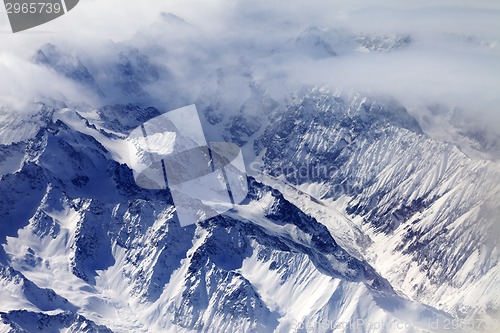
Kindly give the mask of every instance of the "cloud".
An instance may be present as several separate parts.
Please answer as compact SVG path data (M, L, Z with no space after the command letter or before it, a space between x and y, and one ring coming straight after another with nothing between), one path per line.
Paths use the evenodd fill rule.
M91 93L86 93L72 81L61 77L52 71L44 67L38 66L25 59L20 58L8 53L0 53L0 93L0 105L10 107L14 110L21 109L28 103L40 101L55 100L80 102L84 100L92 101Z
M342 54L335 58L318 60L290 59L281 62L279 68L299 81L311 83L323 82L334 86L394 95L415 109L426 104L439 102L447 105L451 108L457 106L486 119L493 117L499 120L500 89L500 6L495 1L481 1L470 3L451 1L379 1L375 4L368 1L354 1L347 3L339 1L312 1L305 4L293 0L283 7L278 2L238 1L240 14L236 15L237 21L243 22L257 31L272 27L277 36L281 37L280 24L291 32L290 39L302 29L314 25L331 29L344 29L354 34L377 35L408 34L413 41L409 47L397 52L383 53L356 53ZM264 24L265 28L259 27L258 23Z
M89 100L87 92L81 92L66 78L46 69L36 68L28 64L37 49L48 41L57 45L66 52L84 59L109 98L101 103L136 98L132 96L121 96L113 81L113 69L123 49L135 48L161 70L160 79L143 85L152 103L160 103L167 96L176 96L178 104L193 101L208 90L216 90L219 68L225 68L226 77L238 78L243 84L251 77L272 92L296 83L327 84L335 88L393 95L415 112L435 103L464 109L470 117L487 124L499 120L500 85L500 7L497 1L484 0L472 2L446 0L438 1L402 1L387 0L374 3L368 0L340 1L287 1L286 5L278 1L250 0L198 0L170 1L152 0L147 3L128 0L83 0L73 11L54 21L24 33L10 34L6 15L0 12L0 67L3 66L0 81L1 95L28 99L43 95L54 97L65 95L67 99ZM293 46L297 37L310 27L317 27L331 48L336 57L309 56ZM410 36L411 44L391 52L360 52L360 46L352 42L361 36L391 39L395 36ZM236 104L250 95L248 89L243 88L232 96L231 101ZM174 16L161 16L160 13L173 13L184 20L176 21ZM318 39L311 39L310 46L317 45Z

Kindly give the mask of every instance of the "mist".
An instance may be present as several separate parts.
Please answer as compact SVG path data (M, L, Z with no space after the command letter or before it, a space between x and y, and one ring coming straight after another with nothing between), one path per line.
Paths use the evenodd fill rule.
M5 12L0 12L0 103L13 105L46 98L65 99L74 103L83 102L97 105L122 101L137 101L165 107L176 107L196 100L200 95L209 93L218 69L226 68L245 85L247 73L271 94L285 94L299 84L326 85L335 89L396 97L417 117L428 111L426 106L438 104L450 109L459 108L463 115L500 136L500 131L492 124L500 122L500 45L500 5L495 1L479 1L472 3L452 1L382 1L375 4L369 1L288 1L286 5L278 1L214 0L163 1L155 0L147 2L108 0L82 0L74 10L58 19L25 32L12 35ZM122 95L111 81L112 74L106 69L113 66L118 54L128 48L135 48L148 57L152 64L161 68L160 78L144 87L149 97L144 99ZM51 70L31 63L37 49L47 43L52 43L65 52L81 59L93 73L107 97L100 98ZM312 27L333 36L330 41L335 57L312 57L298 53L294 45L299 35ZM387 52L362 52L344 39L362 36L397 36L406 35L411 41L407 46ZM242 88L241 93L231 92L233 104L243 103L249 92ZM170 103L164 103L165 96L169 96Z

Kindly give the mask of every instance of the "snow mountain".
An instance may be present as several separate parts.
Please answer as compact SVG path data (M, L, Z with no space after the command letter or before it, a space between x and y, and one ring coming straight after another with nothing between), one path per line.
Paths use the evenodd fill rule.
M82 89L96 104L48 98L0 107L0 332L345 332L354 333L495 332L500 314L499 244L500 164L489 151L497 138L482 137L480 131L467 131L467 124L458 124L445 139L432 133L434 122L442 122L448 116L431 110L430 118L418 119L393 97L357 92L332 90L326 86L291 83L279 63L285 60L323 61L359 52L399 52L415 43L409 34L385 35L356 34L337 29L293 26L290 35L262 36L262 47L255 47L252 36L216 42L180 17L164 13L158 21L126 42L106 44L106 57L91 57L83 51L71 52L50 43L37 50L32 61ZM227 141L241 146L247 168L249 192L245 200L222 215L181 228L170 191L141 189L134 181L126 139L134 128L166 112L196 102L208 142ZM166 29L179 29L179 35L164 34ZM196 84L185 78L196 77Z
M0 208L2 223L2 306L4 331L12 332L86 329L90 332L161 331L252 331L259 332L322 331L369 332L425 332L454 318L491 315L498 307L495 284L498 270L495 239L490 239L494 225L486 209L494 209L499 184L487 180L498 176L494 163L471 161L453 145L441 144L425 136L417 122L395 100L376 100L359 96L341 97L321 88L300 90L290 105L277 104L269 116L271 121L259 131L249 129L249 144L259 167L249 179L250 192L246 200L224 215L181 229L169 192L138 189L122 149L128 131L160 113L157 109L123 105L106 106L100 109L43 107L46 121L30 139L1 146L5 156L23 156L17 169L2 174ZM212 124L230 135L236 120ZM480 298L469 297L471 288L486 295ZM331 167L328 174L313 173L324 165ZM253 123L240 114L239 126ZM279 170L304 172L281 174Z

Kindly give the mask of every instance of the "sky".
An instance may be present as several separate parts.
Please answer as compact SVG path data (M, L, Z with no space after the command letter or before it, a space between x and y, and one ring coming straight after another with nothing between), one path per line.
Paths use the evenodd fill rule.
M142 1L120 0L81 0L77 7L67 14L47 24L16 34L11 34L5 10L0 9L0 105L16 106L45 97L100 104L105 102L82 91L70 81L48 69L31 63L32 56L40 46L48 42L58 45L67 53L84 57L96 67L109 65L116 52L116 45L131 45L143 50L153 43L159 43L165 47L170 56L153 60L164 65L177 78L176 87L195 95L201 91L205 82L219 67L236 66L243 61L251 62L264 85L271 84L276 77L286 77L287 82L302 84L325 84L333 88L394 96L416 114L425 110L427 105L442 104L449 108L458 107L464 110L465 116L479 122L500 135L500 130L491 124L500 122L500 3L494 0L466 1L371 1L365 0L343 1L314 0L310 1L218 0L154 0ZM287 53L293 41L305 29L313 26L328 31L340 31L352 35L409 35L412 41L409 47L399 51L385 53L339 52L336 57L325 59L297 57ZM185 20L189 28L181 28L176 24L158 24L161 12L171 13ZM163 86L172 81L160 80L155 87L150 87L151 93L161 99ZM240 98L236 92L234 99Z

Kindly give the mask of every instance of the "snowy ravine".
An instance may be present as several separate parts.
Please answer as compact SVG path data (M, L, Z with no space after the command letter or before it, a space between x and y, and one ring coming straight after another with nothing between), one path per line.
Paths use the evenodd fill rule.
M328 209L304 204L302 208L329 227L334 237L342 238L344 234L355 235L346 241L355 247L398 290L402 290L413 299L432 305L461 318L498 316L500 293L499 284L498 221L500 190L500 170L497 162L471 159L453 145L432 140L423 134L417 122L411 119L404 108L392 100L381 101L355 96L350 100L329 94L326 90L314 89L299 95L285 111L276 111L272 122L259 142L266 150L263 156L263 170L271 176L285 176L275 174L276 170L298 170L297 164L306 169L305 177L293 173L284 177L295 186L320 199ZM342 218L328 216L340 211ZM328 170L328 176L313 170ZM304 196L293 201L300 206ZM336 220L348 220L339 224Z
M431 140L395 100L335 95L320 87L299 91L289 104L270 102L265 95L253 94L244 105L273 110L268 114L238 114L212 122L218 107L201 107L210 135L241 139L249 167L250 194L243 203L221 216L181 229L168 192L139 189L133 181L124 140L131 129L162 113L158 109L116 105L100 108L33 105L32 116L4 119L9 125L2 128L0 196L0 332L191 332L433 332L446 327L454 317L465 322L475 317L474 328L484 328L486 320L493 320L499 311L498 246L494 222L498 211L499 169L495 162L471 160L453 145ZM296 174L280 171L307 170Z

